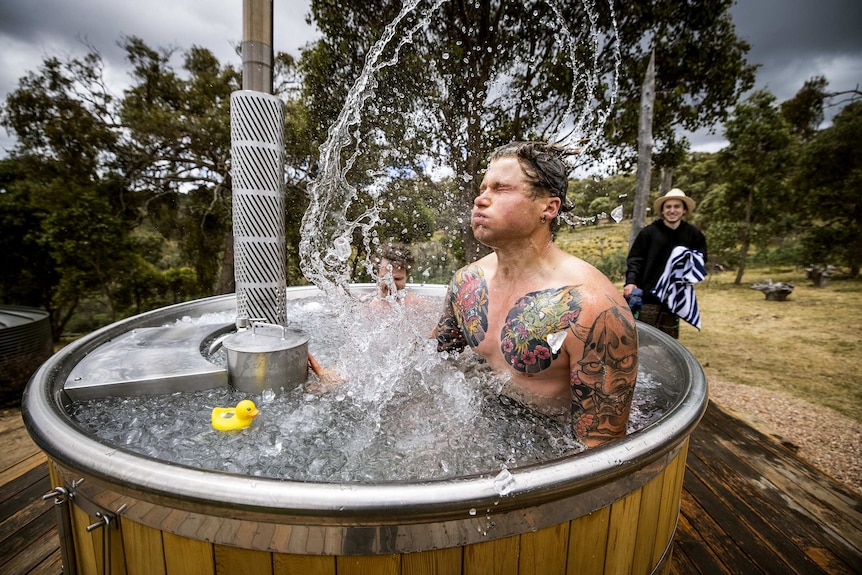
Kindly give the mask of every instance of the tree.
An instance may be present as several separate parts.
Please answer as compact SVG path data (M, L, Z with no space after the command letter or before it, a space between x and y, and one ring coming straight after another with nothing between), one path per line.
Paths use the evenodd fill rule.
M197 272L198 294L227 293L234 291L231 176L230 94L242 87L241 70L230 64L222 65L208 49L194 46L182 54L182 73L171 66L173 50L153 49L138 37L127 37L121 42L133 67L133 85L126 93L121 105L121 118L128 131L121 150L122 170L132 180L134 189L146 190L151 196L146 209L159 229L182 229L180 239L186 260ZM308 140L305 136L306 112L296 98L299 90L294 59L288 54L276 53L274 64L274 93L287 101L286 126L291 136L286 143L286 156L290 164L285 184L286 200L286 240L294 253L298 245L299 215L303 213L307 203L304 190L309 165ZM290 283L301 282L297 258L288 256L287 276ZM180 208L174 211L158 209L166 204Z
M603 2L590 14L588 2L547 3L543 1L508 2L482 0L471 2L418 3L415 11L404 18L403 30L417 30L410 39L380 57L396 63L375 74L372 97L364 101L365 113L356 129L371 152L353 161L354 181L361 183L368 171L405 168L417 174L426 171L431 156L460 182L456 197L442 197L439 204L451 204L460 211L446 235L459 235L468 261L481 251L467 227L469 209L481 179L481 167L491 148L514 139L554 139L593 134L605 111L611 115L605 126L608 146L596 137L584 152L582 163L610 151L629 159L635 140L640 83L648 54L655 47L659 82L656 109L656 134L668 159L678 126L694 130L724 118L726 108L753 84L753 69L743 61L748 45L736 38L728 11L731 0L657 1L627 6L616 22ZM310 15L322 34L321 40L304 52L302 62L311 129L317 131L316 143L322 142L363 65L371 47L399 11L400 3L385 0L340 2L313 0ZM621 74L619 107L607 110L615 94L611 76L619 65ZM398 157L380 153L381 148L395 146ZM582 119L573 103L587 102Z
M789 124L794 135L803 143L808 141L817 133L824 118L824 101L827 96L825 91L827 84L826 77L820 76L806 81L802 88L791 99L781 103L780 109L783 117Z
M436 203L456 213L447 226L452 243L461 245L467 259L472 260L482 250L468 230L469 210L479 186L482 163L492 148L511 139L541 138L552 139L567 116L573 96L572 72L566 61L566 46L560 42L560 18L545 2L512 3L484 0L470 3L442 2L436 9L420 2L415 12L404 17L402 29L415 31L409 42L382 54L380 61L397 61L397 65L378 70L374 80L374 91L356 131L363 134L362 143L369 146L368 161L351 159L356 167L354 181L362 185L366 174L397 170L414 178L428 175L429 158L444 166L458 184L454 196L443 195ZM398 14L398 2L352 3L312 2L312 15L324 37L303 56L311 112L319 129L330 125L345 99L346 88L353 84L373 43L380 37L384 26ZM577 25L586 21L579 3L564 7ZM394 147L396 154L380 153L383 146ZM588 36L590 30L581 28L578 33Z
M176 203L172 198L178 194L188 194L180 212L153 211L153 216L168 216L167 222L157 217L152 220L157 227L168 226L183 229L182 251L198 273L198 293L228 293L233 290L233 273L221 276L219 272L223 265L233 270L230 197L230 94L241 87L241 72L230 65L222 67L210 51L194 46L183 55L184 76L179 74L170 65L172 50L155 50L137 37L126 37L122 43L132 67L133 86L127 90L120 107L120 117L127 134L118 153L118 168L130 180L130 186L148 196L148 202ZM217 282L224 276L228 285Z
M683 159L682 150L687 149L687 142L676 139L679 128L694 132L701 128L711 128L725 120L729 111L744 93L753 87L756 67L746 62L745 56L750 48L748 43L737 37L730 10L735 0L653 0L649 2L628 3L617 15L621 69L619 80L619 102L606 125L606 137L625 168L636 156L639 102L644 72L651 54L655 52L656 83L653 127L657 166L674 167Z
M735 283L741 283L751 245L765 245L787 223L785 219L786 211L781 208L788 195L787 179L790 172L793 139L789 126L780 114L773 95L766 91L757 91L735 108L731 117L725 124L725 135L729 145L719 153L722 164L725 184L712 190L701 205L699 211L714 221L732 224L736 230L739 249L739 262Z
M0 228L3 232L0 236L0 266L5 272L0 275L0 302L51 309L51 288L57 284L58 277L47 249L40 241L41 220L46 216L46 210L30 199L37 193L40 186L37 180L41 173L42 159L34 157L14 157L0 160Z
M137 272L119 275L114 286L103 285L98 291L115 299L104 303L118 314L123 305L144 306L143 297L164 290L151 266L164 270L160 255L162 243L141 243L141 237L128 235L144 223L179 247L180 259L171 262L182 270L190 266L196 270L197 287L190 291L185 272L182 292L192 297L232 290L233 278L230 177L230 94L241 86L239 71L230 65L222 66L208 50L195 46L182 54L182 71L173 69L174 50L154 49L135 36L120 41L132 66L132 86L120 97L114 95L104 81L102 57L92 46L83 58L46 58L41 68L20 80L19 89L9 95L2 110L1 123L18 138L12 154L16 161L6 164L3 178L9 192L25 202L14 217L35 222L31 229L41 229L55 213L62 223L64 211L87 208L93 221L118 228L114 249L137 249L140 257L114 257ZM302 187L308 167L299 160L290 170L287 211L294 224L287 234L293 245L298 245L298 219L307 201ZM276 86L287 97L298 90L293 59L282 53L275 55ZM305 116L302 107L292 100L289 122L301 132ZM66 272L85 261L65 253ZM51 292L64 281L58 277L54 285L30 291ZM299 278L297 257L293 257L293 279ZM110 225L102 215L119 219ZM118 285L123 281L136 282L133 286ZM295 159L297 147L288 147ZM94 212L100 205L107 213Z
M652 133L653 121L653 111L655 99L655 58L653 53L650 57L642 88L641 99L641 107L639 116L638 145L637 183L629 242L630 248L645 224L651 179L651 169L653 158L653 137Z
M240 86L239 73L230 66L221 66L208 50L195 47L184 53L182 73L171 68L172 51L153 49L134 36L121 42L133 67L133 84L120 99L113 95L104 81L102 57L92 47L84 58L46 58L41 68L19 80L19 88L7 97L0 121L18 140L0 174L5 192L0 199L0 212L9 245L27 246L20 258L8 260L23 281L3 283L3 294L27 301L37 300L51 312L54 334L58 337L81 301L91 297L103 304L108 320L165 303L168 290L186 297L199 297L232 287L229 94ZM169 242L178 245L181 257L168 263L162 259L162 249ZM279 74L287 73L293 61L281 54L276 57ZM140 234L143 225L157 235ZM288 213L305 207L289 205ZM230 278L216 288L217 278ZM188 275L189 263L197 273ZM188 286L193 276L198 287ZM173 264L177 273L167 274ZM293 197L303 201L293 188Z
M799 210L804 229L803 241L810 263L837 263L849 266L852 277L858 277L862 258L862 202L859 197L862 186L862 155L859 151L862 147L862 101L849 104L834 118L832 126L819 132L802 148L794 181L797 191L797 201L795 205Z
M698 208L693 214L689 214L686 219L701 229L707 238L709 255L708 267L720 269L738 265L740 260L739 253L739 222L721 219L726 215L721 204L726 196L725 171L720 153L693 152L687 155L675 170L674 174L675 182L674 186L683 190L696 201Z
M86 57L62 60L47 57L38 72L32 72L19 81L19 87L7 97L0 122L19 139L4 175L8 198L19 205L14 209L27 220L29 229L10 228L23 236L8 238L29 247L29 257L19 263L43 266L18 270L30 283L29 293L18 296L32 298L38 293L43 307L50 313L53 333L58 338L83 297L94 294L103 296L110 319L117 319L116 287L123 281L125 265L135 253L135 242L130 234L139 218L137 199L111 165L116 156L118 140L113 122L115 118L114 99L103 82L101 58L92 50Z
M726 118L726 111L754 82L754 68L743 59L750 46L736 37L729 10L732 1L693 2L665 0L628 7L621 15L621 37L626 39L631 29L634 42L620 41L625 53L622 62L635 66L621 76L621 101L615 122L609 122L608 138L617 147L622 166L629 165L633 140L638 144L638 175L640 183L637 191L630 244L642 228L649 197L650 170L655 162L661 175L659 194L664 194L671 188L674 168L683 161L689 142L676 139L679 127L692 131L702 127L710 127ZM650 49L646 75L641 88L638 74L645 66L644 44ZM643 100L637 118L633 107L636 88L640 88ZM632 133L632 126L637 126L637 134Z
M569 190L569 199L573 203L575 211L587 218L593 219L602 212L609 212L618 205L622 205L624 215L632 217L634 197L637 184L636 177L632 174L617 174L601 178L591 178L570 181ZM597 199L605 199L602 209L595 209Z

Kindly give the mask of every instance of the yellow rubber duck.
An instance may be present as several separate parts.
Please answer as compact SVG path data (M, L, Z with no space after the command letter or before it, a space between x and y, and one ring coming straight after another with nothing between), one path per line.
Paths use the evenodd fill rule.
M249 426L252 422L253 418L259 414L259 410L251 400L242 400L234 407L229 408L225 407L215 407L212 411L212 425L216 430L227 431L243 429Z

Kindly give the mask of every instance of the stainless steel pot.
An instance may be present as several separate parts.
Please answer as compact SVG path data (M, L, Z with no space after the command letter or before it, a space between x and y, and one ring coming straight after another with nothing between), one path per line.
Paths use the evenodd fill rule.
M222 345L226 351L227 357L229 382L237 390L252 393L258 393L266 389L283 387L289 389L303 384L308 376L308 335L298 330L272 324L253 322L251 329L239 331L225 338Z

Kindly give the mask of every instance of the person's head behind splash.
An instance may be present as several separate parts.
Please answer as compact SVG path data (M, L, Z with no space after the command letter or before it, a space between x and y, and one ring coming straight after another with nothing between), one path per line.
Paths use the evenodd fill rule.
M393 283L397 291L404 290L415 261L409 247L403 244L383 244L377 251L372 259L373 271L379 284L387 281L387 276Z

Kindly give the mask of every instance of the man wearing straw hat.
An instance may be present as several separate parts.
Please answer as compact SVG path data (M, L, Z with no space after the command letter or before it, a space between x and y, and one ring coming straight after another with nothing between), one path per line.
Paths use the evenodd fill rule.
M640 231L632 245L627 260L624 294L634 312L636 307L633 303L639 295L642 300L642 307L635 312L638 320L655 326L677 339L679 327L679 318L668 306L652 292L661 279L674 248L681 246L699 253L705 263L707 255L706 236L696 227L682 218L695 209L695 202L680 189L674 188L654 202L654 211L661 216Z

